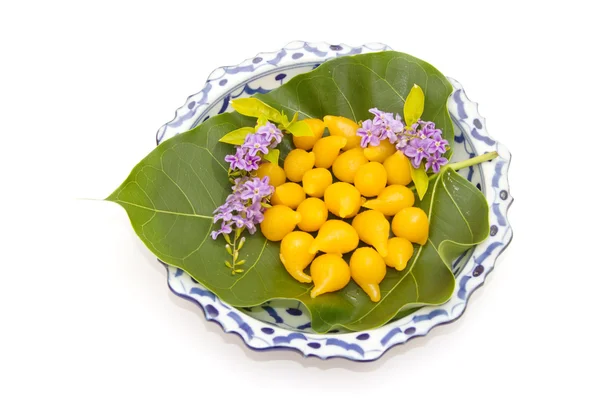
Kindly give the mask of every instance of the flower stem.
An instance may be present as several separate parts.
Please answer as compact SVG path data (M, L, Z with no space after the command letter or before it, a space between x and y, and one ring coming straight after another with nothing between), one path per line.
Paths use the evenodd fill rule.
M239 260L239 252L245 242L245 237L241 236L243 232L243 228L236 228L234 236L230 248L227 248L227 251L232 258L232 261L225 260L226 266L232 270L232 275L235 275L237 273L242 273L244 270L238 267L244 264L246 260Z

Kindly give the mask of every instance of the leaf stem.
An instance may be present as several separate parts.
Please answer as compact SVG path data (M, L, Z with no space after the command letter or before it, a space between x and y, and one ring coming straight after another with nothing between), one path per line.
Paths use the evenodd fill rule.
M439 174L443 172L447 168L455 170L455 171L461 169L492 160L498 157L498 153L495 151L486 153L466 160L454 163L449 164L445 167L444 167L440 173L429 175L429 181L436 179ZM414 191L417 191L413 183L409 188Z
M486 153L466 160L454 163L448 165L448 167L456 171L460 169L478 164L495 159L499 154L495 151Z

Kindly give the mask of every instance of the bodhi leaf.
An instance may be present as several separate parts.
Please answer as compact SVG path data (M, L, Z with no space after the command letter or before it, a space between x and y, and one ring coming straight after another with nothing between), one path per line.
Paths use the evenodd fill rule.
M447 301L454 287L454 279L449 268L451 261L462 251L484 239L489 229L487 218L488 209L483 195L467 181L448 168L433 180L426 195L418 204L430 215L431 239L424 247L417 247L408 267L401 272L390 269L381 285L382 300L375 304L352 282L343 290L311 299L309 295L312 285L299 283L288 274L279 261L279 243L268 242L259 231L254 235L246 235L246 242L240 253L240 258L246 260L243 273L233 275L223 262L228 259L223 238L211 239L213 209L224 202L230 190L224 156L233 153L233 146L219 142L224 135L239 128L255 126L256 120L234 113L226 113L211 118L191 131L176 136L162 143L136 166L122 185L106 199L124 206L137 234L151 251L162 261L183 269L227 303L237 307L254 306L274 298L298 299L311 311L313 329L318 332L326 332L337 327L359 330L373 328L385 323L402 310L425 304L438 304ZM402 53L386 52L335 59L306 74L298 76L261 98L275 109L284 109L291 117L296 111L303 117L321 117L326 114L347 116L355 120L368 118L368 109L374 106L386 111L395 112L402 110L405 97L414 83L423 87L426 94L424 118L435 121L451 144L453 132L446 107L446 100L451 91L450 85L440 73L428 64ZM279 147L282 160L292 147L291 135L286 135Z

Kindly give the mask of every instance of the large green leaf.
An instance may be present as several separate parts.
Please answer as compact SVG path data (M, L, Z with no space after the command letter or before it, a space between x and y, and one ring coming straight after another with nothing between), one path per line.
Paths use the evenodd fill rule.
M239 307L257 305L274 298L287 298L302 301L311 312L313 329L318 332L326 332L336 327L358 330L372 328L387 322L401 310L425 304L438 304L447 301L454 287L454 280L449 267L452 260L465 249L484 239L488 233L487 206L484 196L467 181L451 170L446 170L433 181L420 205L430 216L430 240L425 246L416 248L414 257L405 271L400 272L390 269L381 287L383 300L375 304L352 282L342 291L312 299L308 296L312 285L299 283L289 276L279 261L279 244L267 241L260 233L248 237L239 257L246 260L243 273L232 276L223 263L228 257L223 238L213 241L210 237L213 210L224 201L230 190L224 156L233 152L233 146L218 141L227 133L245 126L254 126L256 120L233 113L214 116L194 129L164 142L137 165L122 185L106 199L124 206L137 234L155 255L165 262L183 269L229 304ZM368 108L375 106L383 110L396 112L402 110L403 98L415 82L423 88L430 103L426 102L424 118L432 120L447 133L452 131L445 104L449 93L445 79L431 66L404 54L389 52L335 59L307 74L296 77L270 94L260 97L267 103L292 114L297 111L304 116L343 115L358 119L368 118ZM292 146L289 134L280 147L282 159ZM310 75L325 85L319 91L309 79ZM337 89L331 91L332 81Z

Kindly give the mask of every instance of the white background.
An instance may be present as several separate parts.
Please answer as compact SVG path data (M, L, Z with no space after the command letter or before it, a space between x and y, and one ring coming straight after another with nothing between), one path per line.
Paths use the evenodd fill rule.
M186 2L168 1L159 6L146 2L1 2L0 11L0 247L2 255L0 285L0 399L41 398L241 398L253 394L265 399L348 398L545 398L552 396L598 399L598 356L599 217L597 196L600 120L597 13L583 1L554 2L504 1L385 2L267 1L205 1ZM117 205L79 198L105 198L127 175L132 167L155 146L154 133L192 93L199 91L213 68L236 63L261 51L275 51L294 39L356 45L378 41L433 63L442 72L459 80L486 118L489 131L513 152L510 181L515 202L508 216L516 234L513 242L482 289L473 296L461 320L392 350L377 362L363 364L340 360L305 359L293 352L256 353L247 349L238 337L224 334L217 325L206 322L200 309L168 292L165 271L134 234L124 211Z

